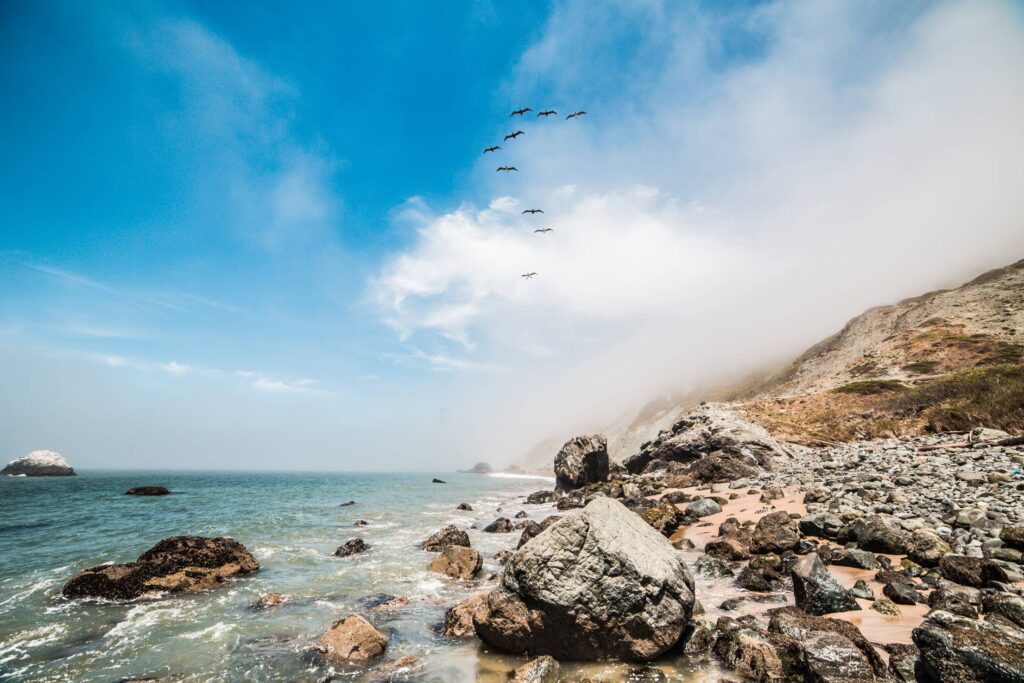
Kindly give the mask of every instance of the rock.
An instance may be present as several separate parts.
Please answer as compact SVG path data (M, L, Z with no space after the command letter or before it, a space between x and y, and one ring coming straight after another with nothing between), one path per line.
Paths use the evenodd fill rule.
M685 521L685 516L675 505L668 503L662 503L654 507L649 508L643 512L642 518L656 530L663 535L667 537L672 535Z
M805 680L823 683L849 683L875 680L874 672L867 658L850 640L833 633L822 633L800 642L803 665L805 670Z
M552 656L542 656L528 662L511 672L509 679L512 683L558 683L559 679L560 665Z
M495 561L500 565L504 566L513 553L512 551L508 550L500 550L493 556Z
M725 537L706 543L704 550L706 554L723 560L732 561L738 561L747 559L751 556L745 545L743 545L739 539L732 537Z
M925 602L924 597L908 583L896 582L886 584L883 588L883 594L893 602L898 605L912 605Z
M520 511L513 516L517 519L523 519L529 516L528 515L525 511L520 510Z
M243 545L232 539L224 537L213 538L190 536L179 536L163 540L142 554L135 562L123 564L107 564L84 570L73 577L62 589L62 595L68 598L102 598L121 601L135 599L147 593L162 592L188 592L209 589L219 585L228 577L258 571L259 564Z
M900 616L901 613L897 605L890 599L883 597L873 602L871 606L872 609L882 614L889 616Z
M820 615L861 609L852 595L837 582L816 554L810 553L797 561L791 570L796 604L804 611L812 615Z
M376 676L382 676L385 678L374 678L375 681L385 681L407 680L401 675L410 673L420 665L419 659L413 656L405 656L395 661L380 665L373 670Z
M556 479L556 490L568 490L575 489L590 483L607 481L609 469L607 445L605 437L601 435L578 436L566 442L555 457L554 468Z
M881 566L875 556L871 553L863 550L853 549L841 549L833 552L831 563L838 566L843 566L864 569L876 569Z
M475 628L473 624L473 614L482 607L487 596L488 591L480 591L470 595L466 600L446 610L441 634L448 637L466 637L475 636Z
M978 618L978 613L974 606L967 600L963 594L943 588L937 588L931 592L928 598L928 604L934 610L942 610L960 616L973 619Z
M620 503L604 496L592 500L581 512L565 518L518 550L505 567L501 588L490 593L484 607L473 617L477 632L483 641L498 649L513 653L548 654L557 658L585 661L610 658L639 661L659 656L678 642L694 608L693 579L669 542Z
M478 462L471 468L464 471L467 473L484 474L488 474L494 471L489 463L483 462Z
M939 563L939 571L943 578L962 585L978 588L984 587L990 581L1008 582L1009 578L1004 570L995 562L981 558L950 554L942 557Z
M10 461L0 472L2 476L76 476L75 471L66 460L58 453L46 450L31 451L28 455Z
M911 533L907 555L911 560L924 567L936 567L943 556L952 552L951 547L937 533L925 528L920 528Z
M563 510L576 509L584 507L585 502L581 496L566 495L558 500L556 507L559 510Z
M425 550L437 552L441 551L450 546L457 546L470 547L470 541L467 533L459 529L453 525L448 526L436 532L423 543L421 547Z
M459 546L448 546L442 550L440 554L432 560L429 566L429 570L445 574L453 578L462 579L474 578L479 572L482 566L482 557L475 549Z
M808 615L793 607L770 609L769 631L783 635L798 644L803 650L804 665L808 670L805 675L805 680L818 681L871 681L873 675L883 679L886 674L886 663L855 625L842 619ZM834 658L836 664L832 667L828 666L829 658ZM814 638L829 636L823 640L814 642ZM843 642L832 639L839 637ZM859 655L851 652L852 647Z
M919 651L915 645L902 643L890 643L883 646L889 654L889 672L893 679L899 683L914 683L919 680L916 671L920 665Z
M385 593L381 593L360 599L357 603L361 608L366 609L372 612L394 612L400 608L408 606L410 601L408 597L404 596L397 596Z
M982 596L982 606L986 616L997 615L1014 624L1019 628L1024 629L1024 600L1020 596L1010 593L1001 592Z
M784 493L782 489L777 487L771 487L764 490L759 498L760 502L765 502L765 503L784 498Z
M460 503L457 507L456 509L462 511L472 511L473 509L471 505L467 503Z
M350 500L339 504L339 507L346 507L351 506L356 504L355 500Z
M508 518L500 517L483 528L483 531L487 533L509 533L513 531L514 527L512 522Z
M252 604L252 608L258 610L267 609L278 606L285 603L288 599L280 593L273 592L262 595Z
M765 593L772 592L776 587L773 585L774 573L767 570L758 569L748 565L740 573L736 580L736 584L746 590Z
M850 590L851 595L856 598L867 600L874 600L875 596L873 591L867 583L867 582L862 579L858 579Z
M722 616L717 623L718 636L713 647L714 654L725 667L742 677L759 681L774 682L794 679L798 671L797 665L790 653L793 643L786 637L768 633L753 625L745 625L738 621Z
M684 656L693 657L703 654L711 650L715 640L714 624L702 619L694 619L686 627L678 645L679 652Z
M759 520L755 527L751 538L750 551L755 554L774 553L781 553L796 547L800 540L800 535L798 523L790 517L788 513L779 511L764 516Z
M891 517L880 515L873 515L866 518L856 520L842 529L836 539L841 543L856 539L857 545L860 549L876 553L899 554L907 554L910 543L910 535L899 527L898 523Z
M626 681L639 683L668 683L669 679L663 670L654 666L642 666L640 667L631 667L628 672Z
M525 526L518 542L517 549L520 548L533 538L537 536L560 519L562 519L558 516L549 516L539 523L531 521Z
M690 514L697 517L705 517L722 512L721 506L714 500L710 498L702 498L689 503L686 508L686 513Z
M349 615L343 619L335 621L319 641L320 649L328 659L359 662L364 662L383 655L389 639L359 615Z
M357 526L358 527L363 526L367 526L368 522L362 519L358 519L353 522L353 526Z
M703 555L695 561L694 569L695 573L706 578L710 578L729 577L734 575L733 570L721 560L707 555Z
M334 555L340 557L345 557L365 552L370 547L362 538L351 538L335 550Z
M166 487L155 485L149 485L145 486L141 486L128 489L124 495L151 496L158 496L169 495L170 491Z
M720 453L713 453L692 464L688 473L695 483L723 483L732 481L737 479L757 476L758 468L742 457Z
M437 478L433 478L431 483L438 484L446 484L447 482L443 480Z
M802 518L799 523L799 530L803 535L830 539L834 539L843 525L842 521L837 515L827 512L817 512L819 513L810 514Z
M1024 525L1005 525L1000 531L999 538L1007 545L1014 549L1024 551Z
M557 499L558 495L553 491L541 490L528 495L525 502L529 504L543 504L553 502Z
M1024 681L1024 632L996 621L981 621L969 619L942 611L930 612L923 623L913 631L913 640L919 649L924 671L936 681L956 683L1004 683Z

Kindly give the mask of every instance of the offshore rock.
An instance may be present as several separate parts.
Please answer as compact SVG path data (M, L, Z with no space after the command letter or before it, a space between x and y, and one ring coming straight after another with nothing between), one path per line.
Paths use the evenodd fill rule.
M349 615L343 619L335 621L320 640L320 651L329 659L358 662L364 662L383 655L389 640L371 624L359 615Z
M441 551L450 546L457 546L470 547L470 540L467 533L459 529L453 525L449 525L444 528L436 532L425 541L421 547L425 550L436 552Z
M64 458L56 452L44 450L38 450L11 461L0 471L0 475L13 476L76 476L76 472Z
M482 566L482 558L479 552L474 549L458 546L448 546L430 563L429 570L445 574L453 578L462 579L472 578L478 574Z

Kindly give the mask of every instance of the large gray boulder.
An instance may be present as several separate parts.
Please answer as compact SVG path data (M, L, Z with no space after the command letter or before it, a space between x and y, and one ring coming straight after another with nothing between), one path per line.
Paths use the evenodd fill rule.
M694 604L693 578L668 541L638 516L613 499L598 496L581 511L559 521L518 550L507 563L500 588L490 593L484 605L473 614L478 637L497 649L515 654L550 655L560 659L587 661L603 659L648 660L663 654L678 642L690 620Z
M589 483L606 481L608 477L609 463L606 438L602 435L577 436L566 442L555 457L554 466L556 477L556 490L569 490L578 488Z
M76 476L76 473L64 457L54 451L39 450L11 461L0 471L0 475L11 476Z
M934 680L955 683L1018 683L1024 680L1024 631L997 620L983 621L963 617L939 610L931 612L922 624L913 631L913 640L919 649L924 669Z

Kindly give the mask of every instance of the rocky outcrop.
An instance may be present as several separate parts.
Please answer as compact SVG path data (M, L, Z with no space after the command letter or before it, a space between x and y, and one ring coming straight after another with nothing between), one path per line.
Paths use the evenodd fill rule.
M513 653L547 654L558 658L584 661L602 659L647 660L662 654L678 642L689 620L694 606L693 579L667 540L625 507L612 499L597 497L579 513L566 517L517 551L507 563L500 588L492 592L473 618L479 638L497 649Z
M466 637L475 636L474 615L483 605L489 593L485 591L480 591L470 595L466 600L450 608L446 611L441 631L442 635L449 637Z
M75 476L76 472L62 456L56 452L44 450L38 450L11 461L0 472L0 476Z
M217 587L228 577L257 571L260 565L243 545L232 539L223 537L213 538L190 536L182 536L165 539L141 555L134 563L103 565L84 570L72 578L62 589L62 595L68 598L101 598L120 601L133 600L147 593L164 592L191 592Z
M998 621L980 621L959 616L943 611L933 611L913 633L913 639L920 651L923 668L934 680L953 683L1015 683L1024 680L1024 631Z
M808 614L819 615L861 609L854 597L838 583L815 553L810 553L799 560L792 568L791 575L793 582L796 605Z
M149 496L158 496L169 495L170 491L166 487L155 485L149 485L145 486L141 486L128 489L124 495Z
M349 615L343 619L335 621L319 641L319 649L327 659L357 662L369 661L384 654L388 643L388 638L362 617L357 615Z
M607 481L609 471L609 462L606 438L601 435L591 435L587 436L579 436L565 443L556 456L554 462L554 470L556 477L556 490L568 490L575 489L590 483Z
M453 525L449 525L444 528L436 532L432 535L421 545L422 549L435 552L439 552L450 546L457 546L470 547L470 540L467 533Z
M479 572L482 566L482 558L479 552L473 549L459 546L448 546L430 563L429 570L445 574L453 578L462 579L474 578Z

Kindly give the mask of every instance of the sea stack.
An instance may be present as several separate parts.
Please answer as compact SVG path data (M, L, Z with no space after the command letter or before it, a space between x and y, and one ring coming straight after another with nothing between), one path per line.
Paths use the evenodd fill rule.
M20 458L10 461L0 473L5 476L76 476L76 472L65 459L58 453L46 450L38 450Z

